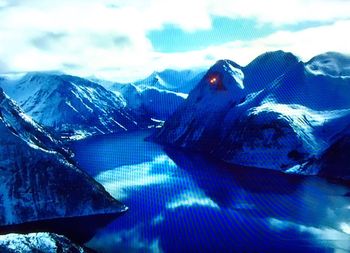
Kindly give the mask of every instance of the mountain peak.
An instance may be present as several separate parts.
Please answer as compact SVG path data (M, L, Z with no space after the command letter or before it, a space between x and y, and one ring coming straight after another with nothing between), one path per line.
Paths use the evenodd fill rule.
M16 88L20 88L24 93L24 91L28 92L32 92L40 90L44 90L48 93L51 93L55 91L55 90L59 92L67 93L68 88L69 90L70 83L68 82L64 79L62 74L60 74L49 72L32 72L25 74L23 77L18 80L18 87ZM12 92L8 92L10 96L11 98L12 96Z
M262 67L267 65L271 67L279 67L279 65L288 65L297 63L300 60L294 54L280 50L276 50L278 51L270 51L262 54L257 57L244 68L248 69L253 68L258 66Z
M350 60L350 55L348 54L343 53L334 51L326 51L328 52L322 53L320 54L313 57L312 57L310 61L314 60L312 59L323 58L327 58L342 59L348 61Z
M60 76L60 74L51 72L28 72L20 79L25 80L32 80L39 79L56 78Z
M234 62L230 60L224 59L225 60L220 60L215 63L208 71L203 81L207 83L210 86L219 90L230 90L237 86L241 91L244 87L243 83L244 75L241 69L241 66Z
M255 58L251 63L244 67L244 72L246 75L245 86L251 89L260 90L264 88L278 77L286 73L293 68L299 64L300 60L296 56L291 53L278 50L264 53Z
M316 56L309 60L306 64L307 70L316 74L322 75L326 75L334 77L350 77L350 55L344 54L337 52L327 52Z
M230 65L236 68L243 68L240 65L233 61L229 59L221 59L217 61L212 67L217 66L225 66Z
M187 69L183 70L165 69L161 71L155 71L150 75L146 78L138 81L133 82L134 85L142 88L153 87L157 88L161 90L166 90L175 92L188 93L201 79L206 71L199 69L192 70Z

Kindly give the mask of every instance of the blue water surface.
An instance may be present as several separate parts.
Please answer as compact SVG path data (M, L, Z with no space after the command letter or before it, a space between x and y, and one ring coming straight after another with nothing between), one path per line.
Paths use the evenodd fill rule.
M73 148L76 154L75 160L91 175L106 188L110 194L127 205L130 209L127 213L97 233L87 246L101 252L350 252L350 198L345 196L350 189L340 185L333 184L319 178L283 174L270 170L238 167L211 160L200 155L162 147L157 144L143 141L152 131L138 131L126 133L98 136L75 142Z

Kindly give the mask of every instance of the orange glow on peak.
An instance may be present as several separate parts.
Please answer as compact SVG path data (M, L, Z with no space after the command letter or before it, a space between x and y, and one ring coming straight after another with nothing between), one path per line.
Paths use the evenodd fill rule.
M212 77L209 81L211 84L215 84L217 80L217 78L216 77Z

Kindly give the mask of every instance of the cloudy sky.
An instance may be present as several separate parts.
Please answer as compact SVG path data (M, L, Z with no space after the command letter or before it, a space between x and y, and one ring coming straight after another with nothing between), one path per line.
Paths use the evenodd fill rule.
M280 49L292 52L305 60L317 54L328 51L335 51L350 53L350 0L266 0L262 1L256 0L0 0L0 73L57 70L84 76L93 76L119 81L131 81L147 75L154 70L161 70L165 68L184 68L209 66L220 58L230 58L243 66L259 54L267 51Z

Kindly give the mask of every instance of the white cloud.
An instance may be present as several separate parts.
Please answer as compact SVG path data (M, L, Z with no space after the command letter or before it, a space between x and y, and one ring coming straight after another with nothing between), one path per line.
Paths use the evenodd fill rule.
M216 1L208 1L210 13L218 15L224 15L230 17L254 18L263 23L271 23L278 26L282 24L293 24L305 21L333 21L339 19L344 19L349 18L350 1L344 0L334 0L330 1L326 0L290 0L288 1L272 0L257 1L253 0L221 0L220 4Z
M304 60L307 60L316 55L328 51L337 51L345 53L350 53L350 50L348 46L350 42L350 38L346 32L350 27L350 20L346 21L339 21L333 24L316 27L293 32L289 31L279 31L263 38L251 41L230 43L223 46L227 48L225 53L231 58L235 59L242 64L246 64L254 57L266 51L276 50L279 49L292 52L300 57ZM214 48L214 51L221 52L220 48Z
M350 20L348 21L339 21L331 25L326 25L293 32L289 31L279 31L266 37L250 41L235 41L217 46L198 51L184 53L170 54L160 54L159 57L160 66L164 65L172 67L181 66L185 67L190 66L195 66L199 64L210 65L213 61L225 58L231 59L242 65L246 65L257 56L267 51L282 50L291 52L295 54L305 61L318 54L328 51L337 51L350 54L350 49L348 45L350 44L350 38L346 32L350 27Z
M267 221L268 225L273 229L278 230L288 230L292 229L300 232L301 233L307 233L313 235L317 239L316 242L320 242L324 245L323 243L326 242L331 247L335 249L335 252L343 252L347 251L350 247L350 243L349 236L347 232L343 231L343 226L340 231L331 227L315 227L307 225L295 223L295 222L285 220L281 220L274 218L268 218Z
M342 0L327 1L323 0L295 0L291 1L267 0L263 1L243 0L221 0L220 2L212 0L150 0L146 1L134 0L63 0L59 1L43 0L20 1L16 0L0 0L0 55L3 67L0 71L62 70L81 75L92 75L122 81L143 77L155 69L170 67L182 68L202 65L207 66L220 58L232 58L243 65L263 51L281 49L291 51L305 58L321 52L331 50L348 52L349 39L346 33L350 26L349 20L341 21L343 19L350 19L350 1ZM267 37L252 41L236 41L222 45L192 52L167 54L155 52L147 35L148 30L160 29L166 24L172 24L190 32L200 29L210 29L212 15L225 16L232 18L247 18L254 19L261 23L270 23L279 27L285 24L293 24L305 21L338 21L333 24L297 32L281 31Z
M340 229L345 233L350 235L350 224L344 222L340 224Z
M163 251L160 244L160 238L145 238L145 234L141 232L143 232L145 226L151 226L147 223L143 223L139 222L135 227L124 229L120 229L116 231L109 231L109 233L101 233L90 240L87 244L89 248L104 252L110 253L121 252L143 252L158 253L162 253Z

